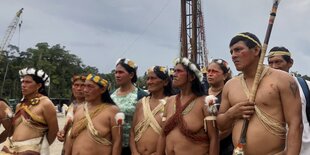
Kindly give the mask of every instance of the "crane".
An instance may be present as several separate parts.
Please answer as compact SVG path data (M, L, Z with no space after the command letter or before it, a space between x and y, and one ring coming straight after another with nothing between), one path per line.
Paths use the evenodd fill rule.
M4 36L4 37L1 42L0 47L0 51L2 55L4 51L5 51L11 40L15 31L20 19L20 17L23 11L23 8L21 8L16 14L16 15L8 27Z
M0 47L0 61L2 61L2 57L4 54L4 52L9 44L12 38L18 24L18 22L20 27L21 25L21 23L19 23L20 17L23 11L23 8L21 8L16 14L16 16L15 16L10 24L7 29L4 37L1 42ZM3 79L0 92L0 96L2 96L4 86L9 64L9 62L7 62Z

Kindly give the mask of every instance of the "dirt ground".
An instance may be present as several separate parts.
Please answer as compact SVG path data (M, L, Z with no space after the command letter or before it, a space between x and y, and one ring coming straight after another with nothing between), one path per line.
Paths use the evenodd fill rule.
M54 142L50 147L50 155L60 155L61 153L63 143L59 142L56 138ZM59 127L59 129L62 129L64 125L65 121L64 115L60 113L57 114L57 115ZM1 133L3 131L3 127L1 125L0 130ZM0 148L2 148L2 144L0 144Z

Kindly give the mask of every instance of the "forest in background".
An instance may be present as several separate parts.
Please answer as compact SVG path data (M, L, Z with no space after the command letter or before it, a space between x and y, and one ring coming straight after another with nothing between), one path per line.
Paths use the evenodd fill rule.
M21 68L22 69L26 67L31 67L44 70L50 77L50 85L47 89L50 98L65 98L69 99L71 96L71 77L74 75L84 74L85 75L90 74L88 73L98 74L105 77L109 82L109 89L112 93L116 88L114 73L114 69L109 73L100 73L98 68L84 64L81 58L76 55L70 53L70 51L65 49L65 47L58 44L51 46L45 42L37 43L34 48L29 48L25 51L20 51L18 47L13 45L9 45L8 49L0 54L0 97L6 99L15 99L19 100L21 96L20 78L18 72ZM145 75L138 77L137 86L146 89L146 79ZM292 73L305 79L310 81L310 77L306 75L302 75L297 72L292 72Z

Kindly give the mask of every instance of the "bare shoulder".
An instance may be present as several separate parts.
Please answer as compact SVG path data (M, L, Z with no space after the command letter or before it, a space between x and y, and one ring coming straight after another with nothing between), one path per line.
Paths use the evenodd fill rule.
M116 105L110 105L108 108L108 110L112 113L116 114L116 113L120 112L120 110L118 106Z
M271 76L272 77L282 78L280 77L284 78L293 78L290 74L284 71L277 69L269 68L269 72L268 70L267 75Z
M40 100L40 104L43 105L44 108L51 108L55 110L54 105L54 103L47 97L42 97Z
M286 84L285 82L280 82L282 81L295 82L294 77L292 76L288 73L284 71L276 69L270 68L269 69L269 70L267 74L267 76L269 76L268 80L269 79L271 79L275 81L279 81L277 82L279 85Z
M237 86L235 85L239 85L240 83L240 76L236 76L226 82L224 86L223 91L231 89L233 89Z
M169 107L174 104L176 99L175 100L176 96L177 95L173 95L173 96L168 97L166 103L166 107Z
M4 101L0 101L0 108L1 110L6 108L9 107Z
M142 100L146 97L141 98L139 101L138 101L136 105L136 109L140 109L142 106Z
M1 118L5 117L5 111L7 107L8 109L8 106L4 101L0 101L0 116Z
M176 95L174 95L167 98L167 103L169 104L175 101Z
M198 109L205 109L205 101L206 95L202 95L204 96L200 96L196 98L195 104Z
M207 96L204 95L202 96L200 96L196 98L196 103L203 104L204 106L205 101L205 97Z

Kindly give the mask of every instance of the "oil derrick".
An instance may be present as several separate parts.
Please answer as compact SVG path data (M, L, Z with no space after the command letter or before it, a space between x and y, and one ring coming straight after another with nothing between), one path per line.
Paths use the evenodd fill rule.
M208 64L208 60L207 55L208 54L206 46L205 35L204 24L203 15L201 7L201 0L181 0L181 29L180 42L181 40L180 56L189 58L192 62L194 62L200 66L200 69L204 67Z

